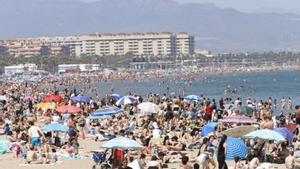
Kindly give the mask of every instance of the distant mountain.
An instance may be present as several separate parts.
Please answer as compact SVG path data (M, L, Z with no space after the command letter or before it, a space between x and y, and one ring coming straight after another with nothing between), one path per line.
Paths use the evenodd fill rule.
M0 39L24 37L86 34L97 32L101 33L116 32L140 32L159 31L180 32L185 31L196 36L197 48L203 48L218 52L257 51L282 50L300 50L300 16L295 14L257 13L243 13L233 9L227 9L219 8L211 4L179 4L170 0L101 0L94 2L83 2L79 0L0 0Z

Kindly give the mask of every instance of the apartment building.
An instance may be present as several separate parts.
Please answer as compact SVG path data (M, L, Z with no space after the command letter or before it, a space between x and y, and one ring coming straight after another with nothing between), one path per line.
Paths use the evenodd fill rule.
M194 37L185 32L176 34L168 32L154 33L156 32L150 32L146 33L134 33L128 34L124 33L112 34L93 34L81 36L52 37L44 37L29 39L18 40L0 41L0 46L4 46L8 48L8 53L15 55L40 55L42 51L48 50L48 53L52 55L58 54L64 50L62 49L68 48L69 54L74 56L91 55L99 55L103 56L112 55L122 55L129 54L134 55L163 56L190 55L194 53Z

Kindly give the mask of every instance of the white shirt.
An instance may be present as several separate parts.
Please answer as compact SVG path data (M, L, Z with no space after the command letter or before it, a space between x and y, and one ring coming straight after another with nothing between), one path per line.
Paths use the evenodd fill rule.
M161 138L161 130L156 128L155 130L154 128L152 135L153 133L153 139L157 139Z
M28 131L28 133L31 138L36 137L40 138L38 137L40 137L39 131L40 132L42 131L36 126L31 126Z

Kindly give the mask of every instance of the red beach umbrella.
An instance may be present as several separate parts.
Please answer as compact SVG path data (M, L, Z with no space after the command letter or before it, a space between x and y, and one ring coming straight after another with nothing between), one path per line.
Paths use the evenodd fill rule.
M75 106L67 105L63 106L61 106L56 109L57 112L64 114L69 113L73 114L78 113L83 111L82 109Z
M47 95L43 101L44 103L47 102L60 102L64 99L60 96L56 95L48 95L48 97Z

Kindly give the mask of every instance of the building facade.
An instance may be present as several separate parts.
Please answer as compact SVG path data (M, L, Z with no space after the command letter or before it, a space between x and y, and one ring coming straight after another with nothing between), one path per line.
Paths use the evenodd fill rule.
M86 72L86 73L91 72L95 72L100 71L100 65L98 64L65 64L63 65L58 65L58 73L71 73Z
M36 64L18 64L20 65L6 66L4 68L4 74L5 76L9 76L18 75L26 73L34 72L38 70L38 68Z
M124 55L128 54L136 56L142 55L157 56L193 55L194 51L194 37L185 32L174 34L167 32L158 33L150 32L148 33L134 33L128 34L124 33L112 34L95 34L80 36L52 37L44 37L28 39L6 40L0 41L0 46L6 47L8 53L16 56L25 55L55 55L63 53L75 56L90 55L98 55L102 56L115 55Z

